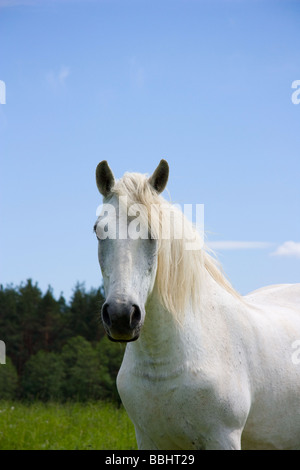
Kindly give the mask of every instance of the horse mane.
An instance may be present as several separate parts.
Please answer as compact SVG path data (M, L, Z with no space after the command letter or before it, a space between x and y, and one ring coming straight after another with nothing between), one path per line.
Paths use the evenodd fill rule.
M155 285L166 308L177 317L190 306L196 312L200 306L201 290L206 272L223 288L232 295L239 297L239 295L234 289L224 275L217 260L208 253L208 248L203 242L199 234L192 223L186 219L182 212L156 192L149 183L147 175L126 172L121 179L116 181L111 191L112 195L116 194L120 201L120 196L126 197L127 208L138 203L139 216L147 223L150 236L158 240L158 264ZM184 221L185 231L183 237L176 238L176 227ZM199 250L187 250L185 244L193 238L194 242L199 244ZM170 231L167 239L162 238L161 234Z

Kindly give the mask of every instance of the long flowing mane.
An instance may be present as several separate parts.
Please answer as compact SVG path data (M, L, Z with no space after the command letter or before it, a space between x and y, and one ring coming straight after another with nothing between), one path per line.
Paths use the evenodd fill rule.
M114 195L126 197L127 207L138 204L140 216L147 223L150 236L158 240L158 263L156 279L156 287L166 308L178 317L188 307L192 307L196 312L200 304L201 290L205 273L209 273L212 278L228 292L235 296L240 296L233 288L222 272L218 262L208 252L208 248L204 245L200 236L191 222L187 220L183 213L157 193L149 184L147 175L136 173L125 173L121 179L116 181L110 192ZM192 239L200 245L198 250L186 250L186 243ZM182 227L184 222L184 232L180 238L176 236L178 229ZM167 233L168 237L161 236Z

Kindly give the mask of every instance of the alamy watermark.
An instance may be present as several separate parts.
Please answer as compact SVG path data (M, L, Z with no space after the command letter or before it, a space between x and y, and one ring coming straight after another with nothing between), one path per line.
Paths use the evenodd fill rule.
M5 341L0 340L0 364L6 364L6 346L4 342Z
M296 105L300 103L300 80L294 80L291 85L292 89L294 89L296 90L292 93L291 98L292 103Z
M295 350L292 355L292 361L294 365L299 365L300 363L300 339L298 339L293 342L291 346Z
M0 104L6 104L6 85L4 81L0 80Z
M182 208L179 204L150 204L150 212L143 204L137 203L127 205L127 196L120 196L118 211L113 204L105 203L99 206L96 211L96 215L98 218L95 229L98 239L102 240L107 239L142 239L157 238L161 240L176 239L183 239L185 243L185 249L193 251L203 248L204 242L204 204L184 204ZM155 235L152 233L153 226ZM157 222L161 219L161 223Z

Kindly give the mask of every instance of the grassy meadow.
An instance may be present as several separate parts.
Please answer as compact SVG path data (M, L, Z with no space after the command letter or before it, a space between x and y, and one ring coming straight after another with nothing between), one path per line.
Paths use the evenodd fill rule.
M35 402L31 404L26 404L14 401L0 401L0 450L106 450L128 450L137 449L134 428L123 407L119 408L112 404L100 402L94 403L68 403L64 404Z

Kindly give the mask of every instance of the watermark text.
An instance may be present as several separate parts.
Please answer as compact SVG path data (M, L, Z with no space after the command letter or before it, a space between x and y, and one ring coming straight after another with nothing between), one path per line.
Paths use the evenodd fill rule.
M4 342L5 341L0 340L0 364L6 364L6 346Z
M152 238L162 240L184 240L186 250L198 250L204 247L204 204L183 204L183 208L178 204L151 204L150 209L139 203L128 205L126 196L120 196L118 206L110 203L105 203L97 207L96 214L98 218L97 222L95 226L95 231L99 240L110 239L117 239L121 240L130 239L134 240L139 239L147 239Z
M291 345L294 350L295 348L295 350L292 355L292 361L294 365L299 365L300 363L300 339L295 341Z
M4 81L2 80L0 80L0 104L6 104L6 86Z
M300 103L300 80L294 80L292 83L291 87L296 90L292 93L291 98L292 103L296 105Z

